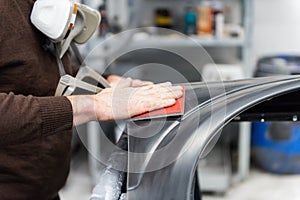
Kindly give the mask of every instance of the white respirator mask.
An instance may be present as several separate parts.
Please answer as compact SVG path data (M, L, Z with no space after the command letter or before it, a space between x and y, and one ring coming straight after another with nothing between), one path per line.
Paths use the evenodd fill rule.
M99 12L89 7L82 4L76 3L70 0L37 0L34 4L30 18L35 27L47 36L52 42L56 43L59 49L60 59L65 53L69 47L71 42L82 44L86 42L91 37L98 27L101 19Z

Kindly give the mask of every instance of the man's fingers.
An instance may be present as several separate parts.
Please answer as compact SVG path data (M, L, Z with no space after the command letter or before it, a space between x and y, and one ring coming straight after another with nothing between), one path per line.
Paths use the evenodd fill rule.
M153 84L152 89L145 88L140 88L140 91L139 91L134 95L140 97L141 101L143 98L143 107L145 108L145 112L147 111L151 111L157 109L170 106L176 103L176 99L181 97L183 93L183 88L180 86L169 86L169 82L162 85L168 85L165 87L160 84L161 85L154 85Z

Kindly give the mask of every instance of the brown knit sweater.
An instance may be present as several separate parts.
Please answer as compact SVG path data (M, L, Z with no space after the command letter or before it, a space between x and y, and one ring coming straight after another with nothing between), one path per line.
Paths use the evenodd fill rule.
M0 0L0 116L0 200L7 199L11 200L28 199L32 200L37 199L54 199L57 195L59 190L64 184L69 171L70 151L70 143L72 135L72 109L68 100L64 97L53 97L59 78L55 57L41 48L47 38L36 29L33 26L30 22L30 14L34 0ZM64 58L64 64L67 72L70 74L74 73L67 58Z

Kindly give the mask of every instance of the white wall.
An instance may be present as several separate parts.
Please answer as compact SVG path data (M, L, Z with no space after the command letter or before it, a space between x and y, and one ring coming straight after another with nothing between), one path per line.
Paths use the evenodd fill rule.
M260 57L266 55L282 53L295 54L300 55L300 0L254 0L254 23L253 42L254 58L255 60Z

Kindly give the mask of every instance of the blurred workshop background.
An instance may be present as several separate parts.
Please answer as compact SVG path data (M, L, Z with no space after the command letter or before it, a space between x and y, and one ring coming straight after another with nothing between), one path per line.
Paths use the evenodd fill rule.
M80 50L89 66L102 73L113 73L157 82L170 81L177 83L187 82L231 80L247 78L291 74L300 74L300 1L296 0L141 0L82 0L81 2L99 10L102 20L97 31L87 44L79 46ZM300 127L298 122L262 122L231 123L225 127L217 144L207 157L199 162L198 173L204 200L239 200L243 199L256 200L300 199L299 183L300 179ZM73 155L71 172L67 183L60 193L62 200L89 199L93 187L97 180L98 165L91 155L98 154L100 142L96 138L93 123L74 129ZM162 73L165 68L173 68L168 74ZM213 69L210 65L217 65L218 72ZM107 129L116 132L111 126Z

